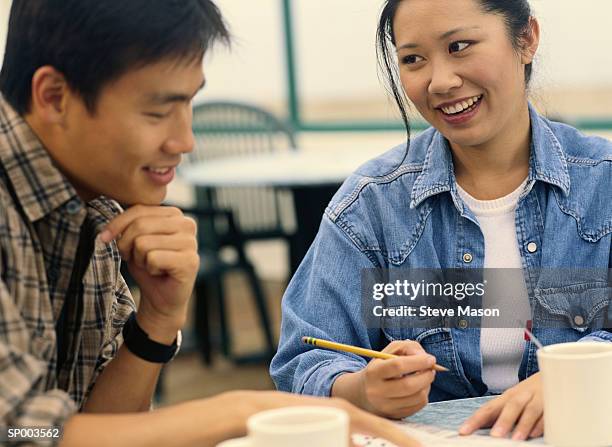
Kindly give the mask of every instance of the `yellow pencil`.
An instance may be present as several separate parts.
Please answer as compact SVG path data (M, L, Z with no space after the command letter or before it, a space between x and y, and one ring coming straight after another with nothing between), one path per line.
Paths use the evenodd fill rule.
M304 343L323 348L340 351L352 353L362 356L380 359L390 359L400 357L396 355L382 352L340 343L305 336L301 338ZM450 371L448 369L442 366L436 364L432 367L435 371L444 372Z

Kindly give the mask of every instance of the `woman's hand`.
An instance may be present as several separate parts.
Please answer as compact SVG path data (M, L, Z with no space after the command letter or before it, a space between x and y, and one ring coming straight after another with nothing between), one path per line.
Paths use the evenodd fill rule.
M348 373L338 377L333 386L332 395L345 398L362 408L381 416L398 419L414 414L428 403L428 397L431 385L435 377L435 372L432 368L436 361L435 357L426 353L419 343L409 340L392 342L382 352L397 354L398 358L385 360L375 359L369 362L363 370L355 373Z
M243 416L242 422L243 430L246 431L246 419L257 412L277 408L293 406L322 406L339 408L347 412L350 419L350 429L353 434L359 433L382 438L400 447L420 447L419 443L411 438L393 423L389 421L368 413L356 407L343 399L335 398L327 398L299 395L289 393L273 391L234 391L226 393L231 406Z
M543 410L543 402L540 373L536 373L508 390L498 397L488 402L476 411L460 428L459 433L463 435L468 435L483 427L492 427L490 434L494 437L505 437L513 430L512 440L524 440L530 437L540 437L544 433Z

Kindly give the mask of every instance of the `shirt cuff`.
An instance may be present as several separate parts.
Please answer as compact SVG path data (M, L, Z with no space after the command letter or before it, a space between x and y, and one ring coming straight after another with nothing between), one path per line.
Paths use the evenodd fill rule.
M367 365L358 361L352 361L346 360L342 361L332 360L328 360L320 364L307 378L301 387L300 394L317 396L330 397L333 384L338 376L345 373L358 372Z

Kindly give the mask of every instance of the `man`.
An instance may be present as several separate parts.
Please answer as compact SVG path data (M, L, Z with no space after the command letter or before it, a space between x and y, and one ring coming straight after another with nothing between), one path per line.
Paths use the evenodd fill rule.
M218 441L244 434L246 418L257 411L289 405L331 405L348 410L354 429L384 436L400 445L413 445L392 424L362 412L340 400L302 397L273 392L234 392L149 412L151 398L162 364L174 357L199 263L195 237L196 225L176 208L159 206L183 154L192 151L191 100L204 83L202 55L215 40L230 40L218 9L208 0L13 0L4 62L0 76L0 420L0 427L64 427L63 446L215 445ZM138 310L118 270L122 258L142 291ZM130 206L123 213L117 202Z

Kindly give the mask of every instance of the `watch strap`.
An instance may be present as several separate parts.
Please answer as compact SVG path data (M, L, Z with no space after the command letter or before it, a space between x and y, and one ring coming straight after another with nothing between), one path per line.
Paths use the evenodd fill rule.
M175 339L172 345L165 345L150 339L147 334L138 324L136 317L136 312L132 312L124 325L122 332L125 344L130 352L140 358L153 363L168 363L174 356L178 349L177 339Z

